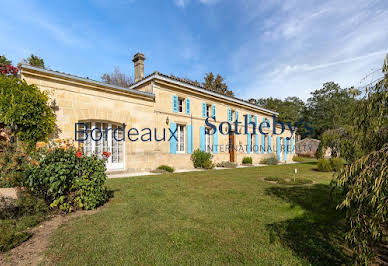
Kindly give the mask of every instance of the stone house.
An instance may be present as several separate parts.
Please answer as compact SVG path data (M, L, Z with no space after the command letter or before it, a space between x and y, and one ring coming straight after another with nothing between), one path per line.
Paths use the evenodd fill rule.
M59 132L57 137L84 140L82 146L79 141L75 143L81 146L85 154L111 152L107 165L108 172L138 172L151 170L163 164L169 165L179 169L186 169L194 167L189 157L196 148L213 153L213 162L229 161L241 163L243 157L248 156L252 157L254 163L259 163L264 157L275 156L282 162L290 161L294 152L294 137L288 129L280 134L274 134L272 120L279 114L237 98L223 95L174 77L165 75L156 71L144 77L144 55L137 52L132 61L134 62L135 82L130 88L124 88L51 70L43 69L23 64L20 71L21 77L30 84L35 84L42 90L48 91L50 97L56 105L56 115ZM250 133L244 134L245 116L248 123ZM206 119L218 128L216 132L205 123ZM253 133L253 126L258 129L262 123L262 134L257 130ZM237 131L233 125L237 119ZM170 139L171 131L175 137ZM220 123L223 130L219 130ZM278 133L282 129L277 127Z

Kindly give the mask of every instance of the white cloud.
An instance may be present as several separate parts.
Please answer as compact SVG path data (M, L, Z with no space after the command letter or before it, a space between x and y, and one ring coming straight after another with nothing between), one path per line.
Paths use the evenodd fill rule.
M176 5L183 8L191 1L189 0L174 0Z
M254 25L251 36L243 42L230 60L234 68L232 72L234 77L232 86L238 86L242 89L239 96L246 98L253 96L258 97L278 96L283 98L294 95L307 98L310 92L321 87L323 82L334 81L345 87L354 85L358 86L361 79L369 72L382 66L384 54L388 52L386 28L388 24L388 6L386 2L381 0L366 1L355 0L350 4L335 0L324 2L296 1L281 2L277 1L261 2L245 0L245 9L247 16L243 21L244 25Z

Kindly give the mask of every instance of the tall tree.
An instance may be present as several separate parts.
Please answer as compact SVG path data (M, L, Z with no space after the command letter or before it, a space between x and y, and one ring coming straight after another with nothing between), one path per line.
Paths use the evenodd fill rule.
M27 63L32 66L40 67L41 68L45 68L45 64L43 59L39 57L34 55L35 54L31 54L27 59Z
M306 108L304 114L304 118L312 123L315 138L320 138L323 132L329 129L335 129L351 123L353 119L353 114L357 106L359 91L353 88L349 89L343 89L337 84L333 82L328 82L323 84L323 88L316 90L311 93L311 97L307 99Z
M349 156L345 157L349 163L338 175L334 183L343 190L343 200L338 208L345 210L347 226L346 239L354 250L354 253L357 264L367 264L371 263L374 255L375 248L382 240L384 231L387 227L388 215L388 70L387 66L388 58L388 54L383 69L385 73L384 78L372 88L367 88L365 96L359 103L356 108L350 128L347 132L347 138L338 138L337 141L343 143L353 143L353 145L338 145L341 149L341 155L351 155L355 145L359 148L360 152L358 157Z
M270 98L265 98L251 99L247 100L250 102L265 108L275 111L279 113L278 120L284 123L288 123L289 121L293 125L302 119L303 119L303 115L305 108L305 104L300 98L296 97L288 97L283 100L276 98L268 97ZM298 134L304 136L305 132L303 126L298 127Z
M221 75L217 74L216 78L212 72L209 73L208 72L204 78L204 82L202 84L203 87L209 90L214 91L218 93L223 94L229 96L234 96L234 95L233 91L229 90L227 85L224 81L224 79Z
M101 76L102 83L103 82L108 84L115 85L121 87L127 88L131 86L134 83L132 78L121 72L118 66L116 68L115 66L113 73L106 73Z

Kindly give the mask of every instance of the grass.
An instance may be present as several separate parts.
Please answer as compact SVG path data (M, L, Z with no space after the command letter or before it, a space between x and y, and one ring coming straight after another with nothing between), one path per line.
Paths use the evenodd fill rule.
M264 180L269 181L276 182L274 183L285 185L300 185L311 184L314 182L310 179L306 178L300 178L298 177L294 179L295 178L291 178L277 177L269 176L271 177L265 177Z
M27 195L23 195L17 201L13 200L12 203L3 199L0 199L0 209L0 254L13 248L30 238L32 234L29 229L35 226L47 218L46 217L49 213L48 206L43 201Z
M329 184L332 174L314 171L315 161L296 165L284 165L183 173L109 180L108 185L114 191L114 198L95 214L83 216L60 228L53 237L46 258L50 264L69 265L81 265L176 264L248 264L271 265L332 265L350 262L348 256L343 250L341 214L335 210L336 201L331 198ZM292 179L294 168L298 168L298 177L313 180L314 184L306 186L289 186L274 184L264 181L261 177L274 175Z

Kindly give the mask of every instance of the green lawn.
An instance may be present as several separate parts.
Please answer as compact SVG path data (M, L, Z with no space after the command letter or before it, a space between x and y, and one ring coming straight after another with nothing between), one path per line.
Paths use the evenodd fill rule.
M114 191L114 197L96 214L83 216L60 228L53 237L51 246L47 253L48 262L59 264L120 265L137 264L249 264L272 265L286 264L315 265L330 265L348 263L348 256L343 252L341 214L335 210L336 201L331 199L329 183L333 173L321 173L314 170L316 162L307 162L302 164L273 166L185 173L117 179L108 181L109 188ZM302 186L278 185L264 181L262 177L269 176L293 177L293 169L298 167L298 177L313 179L314 184Z

